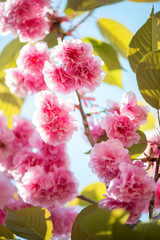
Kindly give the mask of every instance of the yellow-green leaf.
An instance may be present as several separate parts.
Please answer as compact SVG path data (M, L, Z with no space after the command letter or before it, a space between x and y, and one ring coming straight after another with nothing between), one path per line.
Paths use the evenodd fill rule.
M160 220L157 221L151 220L147 222L141 222L133 229L135 233L138 233L139 237L140 240L159 240L160 232Z
M103 195L104 194L106 194L106 186L102 183L99 182L91 184L84 188L80 194L81 195L83 195L97 202L104 198ZM69 206L79 205L82 206L87 206L91 204L87 202L79 199L77 198L73 199L69 204Z
M129 152L130 155L132 159L136 159L137 157L143 153L147 146L147 140L145 135L142 131L138 130L137 131L136 133L138 133L140 137L140 139L138 143L133 145L131 148L128 148Z
M67 8L74 9L72 10L79 11L85 11L92 10L99 7L106 5L108 5L124 1L125 0L68 0Z
M16 239L15 235L5 226L4 225L0 225L0 239Z
M136 73L138 85L140 91L143 97L146 101L148 104L157 109L159 109L160 107L160 51L154 51L156 52L152 52L145 56L141 62L139 64L137 68L137 72Z
M19 210L12 210L8 208L7 207L8 213L6 220L6 224L9 229L18 236L19 236L28 240L50 240L53 234L53 227L51 215L49 211L47 209L39 207L29 207L31 208L27 208Z
M121 229L123 232L123 236L125 231L128 233L127 236L130 240L130 234L133 234L131 228L125 225L124 224L130 215L122 209L117 209L110 211L106 209L100 208L95 204L89 206L82 210L78 216L76 218L72 228L71 237L72 240L111 240L114 228L116 232L116 225L118 222L121 226ZM121 238L121 234L122 232L118 232L120 233L119 238L113 240L123 239L125 238Z
M4 79L0 78L0 109L3 110L4 114L7 116L8 120L8 127L11 128L12 126L12 116L18 114L20 114L21 108L23 104L24 100L24 99L18 97L12 94L6 85L5 86Z
M141 60L150 52L157 51L159 48L160 34L160 30L159 23L155 15L154 14L154 10L153 8L150 16L146 23L141 27L133 37L129 45L129 50L128 57L131 67L134 72L136 72L137 67Z
M104 79L103 78L103 82L114 85L118 87L123 88L122 83L122 70L118 69L113 70L109 71L106 65L103 65L102 68L106 73L106 75Z
M141 132L148 130L152 130L156 128L156 120L154 114L150 111L149 113L148 111L147 123L140 126L139 130L143 131ZM138 101L138 104L141 105L145 106L146 104L144 102Z
M21 48L25 45L25 43L21 43L18 38L16 39L15 39L8 44L2 51L0 55L0 77L4 77L5 73L4 75L4 70L11 67L16 67L16 60L19 55L19 52Z
M83 38L82 40L86 43L91 43L93 47L94 53L95 55L99 55L102 59L104 61L104 65L102 67L103 69L106 73L106 75L103 81L104 82L110 84L115 85L121 88L122 88L122 72L121 70L122 68L118 58L118 55L115 49L111 45L99 40L92 38Z
M58 44L57 37L58 39L58 35L56 31L53 31L47 35L44 39L43 42L44 40L47 44L49 48L51 48L57 45Z
M109 70L122 69L121 65L118 58L118 55L115 49L109 44L104 42L97 39L91 38L87 37L89 38L83 38L82 40L86 43L91 43L96 53L97 54L101 57L103 61L106 65L108 69Z
M97 23L100 30L103 36L108 40L120 51L123 56L127 58L128 54L128 47L130 42L133 35L131 31L123 25L120 23L112 19L105 18L101 18L100 20L99 18Z
M127 1L138 2L138 3L141 2L151 3L154 2L159 2L159 0L129 0Z

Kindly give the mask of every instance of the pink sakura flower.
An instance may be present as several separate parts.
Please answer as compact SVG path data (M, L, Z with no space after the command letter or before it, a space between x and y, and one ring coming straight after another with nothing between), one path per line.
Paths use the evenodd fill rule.
M3 209L8 202L14 197L14 193L16 192L16 189L14 185L10 182L9 178L7 178L5 174L1 172L0 173L0 188L1 192L0 197L0 209L3 210Z
M95 123L91 123L90 126L91 126L91 130L90 131L93 138L94 142L97 142L100 137L104 134L105 134L105 130L102 129L100 123L99 123L96 125L93 124Z
M43 166L45 163L45 159L43 157L36 153L31 152L31 150L26 148L22 148L22 150L16 153L13 158L13 165L11 173L14 177L14 179L20 181L21 179L24 175L31 167L38 166Z
M47 44L44 42L40 42L33 45L32 45L29 43L24 46L20 51L19 57L17 59L17 66L18 68L24 70L24 68L27 72L37 74L42 73L43 68L46 60L49 60L49 50Z
M90 166L92 170L102 181L109 183L113 178L117 177L120 171L119 166L121 162L127 162L128 164L132 163L130 161L130 157L128 153L128 150L124 148L120 140L116 139L110 139L105 142L102 141L101 143L97 144L92 148L91 153L91 159L89 163L89 168Z
M1 225L5 225L5 220L7 216L8 213L6 209L5 210L5 206L3 209L0 209L0 223Z
M52 51L51 54L51 60L57 62L61 61L63 63L83 63L86 59L87 58L92 56L93 54L93 48L91 44L87 44L82 41L83 40L77 39L73 39L75 40L67 40L69 41L64 40L63 42L59 42L58 46L55 46Z
M30 142L31 146L38 149L38 153L45 159L44 166L46 172L53 171L54 168L57 167L63 167L68 169L69 167L69 158L67 154L66 145L65 143L55 146L51 145L44 142L37 131L36 130L30 139Z
M35 130L35 128L33 124L27 119L24 119L26 118L19 116L21 115L14 115L13 118L13 130L12 130L15 136L16 140L16 145L18 145L20 147L29 147L30 143L29 145L29 139L32 135Z
M101 58L97 56L93 56L93 50L90 44L89 45L84 43L80 40L73 40L65 41L59 43L59 45L52 50L51 55L51 62L46 61L43 71L44 77L47 85L50 90L56 90L64 94L67 94L77 89L84 88L92 92L101 82L105 76L104 72L101 67L102 63Z
M115 200L119 200L123 202L131 202L134 198L136 202L138 200L139 200L147 202L147 201L151 199L154 189L155 191L156 185L154 179L146 175L146 170L142 167L142 163L136 162L133 164L129 164L125 162L122 162L119 166L120 172L119 176L111 181L109 186L107 190L108 196L115 199Z
M121 201L117 199L109 198L111 197L106 196L106 199L102 199L99 203L99 207L102 208L106 208L110 210L118 208L122 208L129 212L131 214L126 222L128 224L136 224L139 219L140 218L144 208L145 204L145 202L140 200L135 200L128 202Z
M55 94L51 91L40 91L35 97L35 104L37 108L33 118L33 122L37 128L37 130L40 134L43 140L47 143L53 145L58 145L67 141L71 138L73 131L76 130L77 126L74 119L68 113L74 109L74 105L70 101L62 99L58 99Z
M14 135L11 130L8 130L4 128L0 128L0 165L6 168L9 167L8 160L9 157L13 156L14 152L15 154L14 143L15 139Z
M44 81L44 78L42 74L37 75L29 73L27 71L16 68L15 69L11 68L10 68L6 70L5 69L6 74L5 81L6 85L8 86L10 90L13 94L17 94L20 97L25 97L31 94L35 93L44 89L46 89L46 85Z
M49 31L49 22L47 18L45 16L49 10L49 6L51 2L48 0L7 0L3 6L3 11L0 15L0 21L3 24L1 30L2 34L4 32L3 31L8 33L9 32L13 34L14 35L19 35L21 41L25 42L28 41L34 42L43 39L45 36ZM5 28L3 27L6 26Z
M58 168L53 171L55 172L50 172L46 173L43 168L44 167L36 166L35 167L31 167L25 174L22 179L20 183L17 184L19 194L25 202L29 203L33 205L48 207L50 207L56 204L65 203L75 197L77 193L77 184L75 179L72 173L64 168Z
M74 208L68 207L57 207L49 209L50 212L52 217L54 229L54 232L53 239L58 238L59 240L59 237L65 236L67 240L70 239L71 235L72 226L76 217L78 213Z
M112 114L117 113L119 116L120 114L120 108L119 110L120 106L119 103L115 102L111 100L107 100L107 104L108 110L106 110L110 113L114 113Z
M137 101L136 97L134 93L130 91L122 97L120 105L120 112L121 114L126 116L130 118L130 120L134 123L137 128L139 128L141 124L145 124L147 121L148 111L149 111L148 107L140 105L137 105Z
M108 115L102 118L101 125L102 129L105 129L106 132L108 137L111 138L119 139L123 144L124 146L128 148L132 146L133 144L137 144L140 138L140 137L135 131L137 130L131 120L126 116L115 114L110 114L112 115Z

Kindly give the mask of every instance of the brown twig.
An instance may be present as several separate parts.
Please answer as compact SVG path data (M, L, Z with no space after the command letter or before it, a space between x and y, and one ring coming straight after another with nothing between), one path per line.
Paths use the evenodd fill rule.
M97 202L91 199L90 199L87 197L83 195L78 195L77 198L82 199L80 200L86 201L93 204L97 204Z
M153 193L152 197L150 201L149 208L149 219L152 219L153 217L153 213L155 201L155 191L153 191ZM159 156L156 161L156 167L155 172L154 181L157 182L160 176L159 173L160 158L160 153Z
M89 11L87 15L77 24L76 24L71 30L67 31L71 33L72 32L78 27L91 15L93 11Z
M81 101L81 98L77 90L76 91L76 92L79 104L80 111L83 121L84 128L85 130L85 134L87 137L92 147L96 144L95 143L91 134L89 126L87 120L87 116L84 112Z

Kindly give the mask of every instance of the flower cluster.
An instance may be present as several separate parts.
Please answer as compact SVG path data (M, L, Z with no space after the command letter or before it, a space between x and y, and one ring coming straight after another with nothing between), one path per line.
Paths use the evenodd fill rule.
M20 97L25 97L31 94L47 89L42 72L44 65L45 61L49 59L49 50L47 44L44 42L40 42L33 45L29 43L24 46L21 50L18 58L17 59L17 68L10 68L5 71L6 72L6 76L5 80L6 84L9 88L12 93L16 94Z
M78 90L83 88L92 91L99 85L103 79L105 75L104 71L102 69L102 61L100 57L93 55L93 49L91 44L86 44L79 40L72 40L66 41L65 39L62 43L61 41L58 46L54 47L51 53L50 57L50 61L46 61L43 71L44 77L47 85L49 89L53 91L55 90L60 92L64 94L67 94L75 90Z
M3 131L3 137L1 140L0 151L5 151L5 154L0 155L4 157L0 161L1 167L9 177L14 179L18 190L18 194L24 203L36 206L43 206L48 208L62 205L74 198L77 193L77 182L73 174L69 169L69 160L66 151L66 145L65 143L54 146L48 144L44 142L30 121L21 117L15 116L13 118L13 129L9 130L6 127L6 119L2 112L0 112L1 131ZM9 201L13 199L13 191L16 192L15 188L10 181L5 178L4 176L0 177L0 184L6 188L3 192L3 196L1 196L0 207L2 210L4 207L4 203L10 206L14 209L17 201Z
M153 179L147 173L142 162L140 161L131 162L129 152L125 147L131 147L138 142L140 137L135 131L139 128L140 124L146 123L148 110L146 107L137 104L136 96L131 92L124 95L119 105L110 101L109 106L110 104L109 114L102 118L101 125L102 129L104 129L109 139L104 142L96 143L91 152L91 158L89 165L94 173L107 185L107 193L106 198L100 201L99 206L102 207L112 209L121 207L124 208L130 212L130 216L127 223L132 224L137 222L141 215L147 202L152 198L152 194L156 187L156 185Z
M5 35L10 33L14 35L15 36L19 35L20 41L25 42L29 41L34 42L41 40L42 40L49 31L50 26L49 25L49 21L47 17L46 16L49 11L49 8L51 4L51 0L8 0L4 3L0 3L0 34Z

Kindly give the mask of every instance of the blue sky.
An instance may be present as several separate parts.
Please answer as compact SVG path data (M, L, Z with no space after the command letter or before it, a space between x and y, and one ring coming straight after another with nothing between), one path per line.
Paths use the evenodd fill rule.
M76 34L77 38L82 38L87 36L94 37L99 39L103 39L96 25L96 20L103 17L115 19L127 27L134 33L143 25L151 13L152 7L154 4L155 12L160 11L160 2L154 3L137 3L125 1L120 3L107 6L99 8L95 10L93 16L90 17L77 29ZM71 161L71 168L74 172L79 182L79 188L80 190L87 185L98 180L88 167L89 155L85 155L84 152L88 151L90 148L89 144L84 139L82 127L81 118L78 112L73 113L74 117L78 120L79 124L79 130L75 132L72 138L68 144L68 153L70 157ZM138 98L142 100L141 96L138 90L135 75L130 68L128 63L126 60L122 60L122 65L127 70L123 72L123 89L110 85L104 83L93 93L88 95L96 97L97 101L101 106L106 106L106 99L111 99L115 101L119 101L124 93L131 90L135 92L138 96ZM30 96L26 101L22 109L22 115L30 119L31 119L34 112L33 96ZM0 50L13 38L7 35L6 37L0 37ZM72 94L68 97L75 98L74 94ZM63 6L63 1L59 1Z

